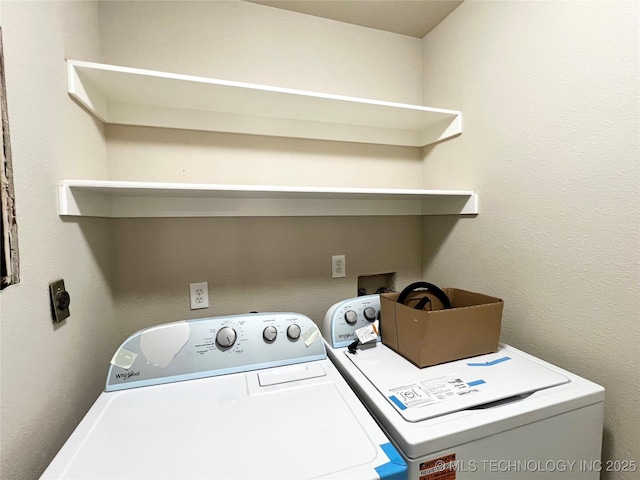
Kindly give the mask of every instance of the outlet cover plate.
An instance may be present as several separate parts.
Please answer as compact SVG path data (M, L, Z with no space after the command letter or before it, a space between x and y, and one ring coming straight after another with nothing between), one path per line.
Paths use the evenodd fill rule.
M346 255L332 255L332 278L342 278L346 277Z
M70 297L65 288L64 280L60 278L60 280L50 283L49 286L52 316L54 324L58 324L70 316L70 312L69 308L70 302Z
M191 310L209 308L208 288L208 282L202 282L198 283L190 283L190 306Z

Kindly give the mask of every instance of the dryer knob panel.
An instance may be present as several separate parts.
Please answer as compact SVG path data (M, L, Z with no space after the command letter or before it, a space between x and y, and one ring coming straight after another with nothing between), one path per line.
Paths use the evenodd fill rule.
M326 352L317 326L311 319L298 313L277 312L227 316L188 320L155 326L135 333L123 343L112 358L105 391L119 390L262 369L326 359Z
M344 314L344 318L348 325L354 325L357 323L358 317L358 313L353 310L349 310Z
M357 297L345 300L337 303L328 310L325 316L321 327L322 335L326 342L334 348L346 347L357 339L355 331L361 328L369 326L377 317L380 310L380 296L376 294ZM380 341L379 335L376 341Z
M372 322L376 319L377 311L375 308L371 307L367 307L363 310L363 314L366 320L370 322Z

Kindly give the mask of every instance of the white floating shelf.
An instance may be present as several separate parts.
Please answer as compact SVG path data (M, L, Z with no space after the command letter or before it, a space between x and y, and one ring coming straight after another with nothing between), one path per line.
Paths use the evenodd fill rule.
M79 61L68 60L68 86L70 95L104 123L238 133L376 144L421 147L461 134L461 113L457 111L283 88Z
M59 186L59 214L65 216L85 216L115 218L134 217L234 217L257 216L292 216L413 215L478 214L478 197L473 191L389 189L232 185L81 180L63 180Z

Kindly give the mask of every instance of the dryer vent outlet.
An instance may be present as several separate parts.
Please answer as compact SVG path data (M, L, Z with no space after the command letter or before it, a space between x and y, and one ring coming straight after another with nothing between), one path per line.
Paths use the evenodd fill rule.
M386 273L358 276L358 289L357 296L391 292L396 290L397 272Z

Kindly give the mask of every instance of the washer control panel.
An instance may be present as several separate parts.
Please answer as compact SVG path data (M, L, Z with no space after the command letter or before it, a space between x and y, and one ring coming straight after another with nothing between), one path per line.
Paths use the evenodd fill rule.
M360 328L365 327L370 324L379 319L380 311L380 298L378 294L357 297L345 300L337 303L330 308L325 315L322 325L322 334L324 339L334 348L345 347L357 340L356 331ZM381 341L379 335L377 341Z
M319 330L315 323L307 317L297 313L277 312L194 319L154 326L136 333L127 339L119 348L111 361L105 391L117 390L275 367L325 359L326 354Z

